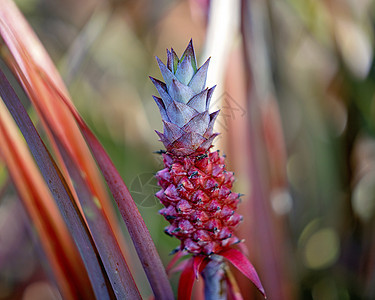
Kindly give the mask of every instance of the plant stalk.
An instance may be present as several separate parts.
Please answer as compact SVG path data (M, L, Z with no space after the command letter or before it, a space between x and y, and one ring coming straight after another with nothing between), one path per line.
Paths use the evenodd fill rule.
M202 276L204 280L204 290L205 300L227 300L227 289L225 277L225 269L224 271L225 264L222 258L218 256L213 255L210 261L202 272Z

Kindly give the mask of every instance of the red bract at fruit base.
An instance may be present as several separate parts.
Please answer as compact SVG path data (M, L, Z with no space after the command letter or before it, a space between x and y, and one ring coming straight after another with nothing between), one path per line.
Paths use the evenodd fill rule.
M226 265L226 260L231 263L254 283L260 292L265 296L264 290L255 269L243 253L232 247L241 242L234 232L243 218L236 212L240 199L240 194L231 191L234 178L234 174L225 169L225 156L220 156L218 151L210 152L214 138L219 134L213 132L213 127L219 111L209 113L210 101L215 87L205 89L209 59L198 69L192 42L191 40L180 60L173 49L167 51L167 65L157 58L158 64L165 82L150 77L161 98L153 96L161 114L164 127L164 134L156 131L167 150L162 153L165 168L158 172L156 176L161 189L156 195L165 207L159 211L170 224L164 231L169 235L178 238L182 243L176 250L176 255L171 265L184 255L192 254L191 258L183 261L177 269L182 270L178 291L178 299L190 299L194 280L201 274L205 281L205 299L219 299L236 298L235 284Z

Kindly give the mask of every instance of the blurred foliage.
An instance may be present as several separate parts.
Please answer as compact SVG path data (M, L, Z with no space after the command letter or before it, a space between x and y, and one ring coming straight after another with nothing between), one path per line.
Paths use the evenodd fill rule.
M289 259L298 299L375 299L375 293L375 125L375 87L374 48L375 2L370 0L283 0L268 2L270 33L268 40L275 92L279 104L288 158L286 168L291 197L283 199L289 203L272 203L276 214L285 215L287 221L286 244L290 245ZM165 48L173 46L178 54L185 47L189 39L193 38L198 56L205 42L206 14L204 1L141 0L137 1L52 1L34 0L30 1L16 1L59 68L78 109L105 147L124 179L135 199L165 263L169 260L168 253L179 244L162 232L166 222L157 213L160 205L148 197L154 191L156 183L151 175L161 168L161 157L153 152L162 148L153 130L162 128L159 113L150 95L155 93L147 75L159 77L154 56L165 57ZM32 233L18 203L14 201L12 192L4 170L0 164L0 184L7 191L0 199L0 298L21 297L11 289L32 282L41 282L45 276L35 271L36 267L23 265L21 277L17 272L21 257L29 264L38 264L34 250L39 248L30 239ZM13 242L22 244L22 253L7 251ZM16 227L8 224L15 218L22 221ZM7 240L17 235L18 241Z

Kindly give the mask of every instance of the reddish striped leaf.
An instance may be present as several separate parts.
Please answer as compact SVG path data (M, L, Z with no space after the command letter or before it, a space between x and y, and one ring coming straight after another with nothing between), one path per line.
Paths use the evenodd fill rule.
M223 256L225 258L230 262L240 271L248 278L252 281L257 288L263 295L266 299L266 295L263 287L256 271L254 267L243 253L236 249L231 248L220 253L219 255Z
M168 264L166 268L166 271L169 276L170 274L170 273L172 269L179 259L185 255L187 254L183 251L178 251L171 260Z
M204 267L201 269L202 264L206 257L201 255L194 257L193 268L196 279L198 279L200 274Z
M185 267L180 276L178 288L178 300L190 300L192 292L193 285L195 280L194 267L193 268L194 262L194 257L191 257Z
M107 219L124 256L127 250L121 229L114 211L112 203L108 196L94 160L74 119L69 111L56 95L50 92L43 83L41 73L52 84L58 87L61 92L69 99L68 93L60 76L47 53L28 23L11 0L0 0L0 35L9 50L2 53L5 60L23 86L41 119L43 124L49 123L50 127L45 127L46 132L49 137L57 159L60 163L62 173L68 178L67 172L53 137L57 137L71 155L76 165L80 168L80 172L85 175L85 180L95 198L99 201L102 208L102 217ZM66 182L72 190L71 181ZM78 200L76 205L81 209Z
M89 212L86 218L96 246L97 248L115 295L117 299L141 299L141 296L137 288L132 275L115 238L112 233L109 224L106 219L101 216L101 208L96 201L80 172L78 168L74 163L72 159L64 148L57 139L57 144L74 183L77 194L81 204L85 211Z
M65 299L92 299L94 295L85 269L76 247L70 236L67 228L50 193L41 176L28 150L7 110L2 101L0 101L0 149L1 157L5 162L16 189L20 196L34 224L44 250L49 260L61 292Z
M55 94L59 96L61 100L71 112L75 119L93 154L115 200L121 215L126 225L133 242L136 250L156 298L159 299L173 299L173 293L167 275L148 230L128 189L115 166L101 144L89 128L70 101L50 82L46 81L45 83Z
M106 285L106 275L102 269L100 260L88 229L85 224L84 221L77 208L71 192L68 187L61 173L44 144L36 130L32 122L4 74L0 69L0 95L21 131L40 170L56 202L74 240L77 246L89 275L96 296L101 299L109 299L110 297Z

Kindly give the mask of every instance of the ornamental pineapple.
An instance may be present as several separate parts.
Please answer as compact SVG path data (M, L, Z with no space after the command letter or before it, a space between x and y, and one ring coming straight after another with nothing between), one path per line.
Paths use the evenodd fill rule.
M214 138L219 134L213 132L213 127L219 111L209 114L209 107L214 88L205 88L209 59L198 69L192 42L191 40L180 60L173 49L167 51L167 65L157 59L165 83L154 78L150 77L161 98L153 96L160 111L164 127L164 133L156 131L167 150L162 154L165 168L156 174L157 182L162 188L156 195L165 207L159 211L170 224L165 230L167 234L177 237L181 242L180 251L184 250L195 255L206 255L217 254L240 241L233 232L243 218L236 211L240 199L240 195L231 191L234 178L234 174L225 169L225 156L220 156L218 151L210 152Z

